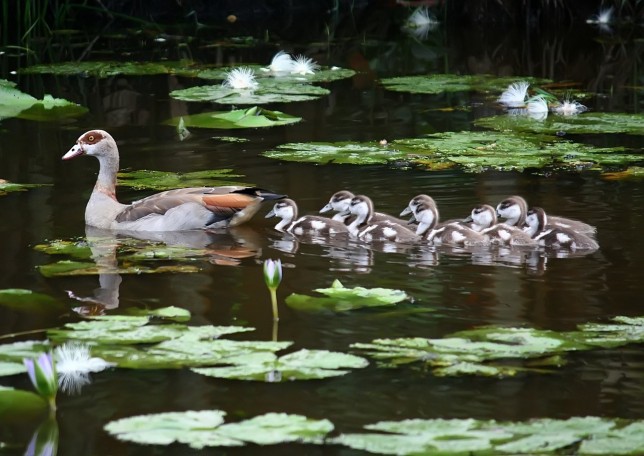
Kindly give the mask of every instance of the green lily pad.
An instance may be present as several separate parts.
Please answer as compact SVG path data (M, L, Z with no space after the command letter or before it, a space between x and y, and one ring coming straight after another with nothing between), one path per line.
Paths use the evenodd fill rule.
M39 187L45 184L21 184L9 182L0 178L0 196L5 195L8 193L20 191L25 191L31 188Z
M49 345L45 342L41 341L22 341L8 344L0 344L0 360L2 361L18 363L22 364L23 358L36 358L42 353L50 349Z
M37 293L26 289L4 289L0 291L0 306L2 306L25 312L36 313L53 309L60 309L64 307L61 302L50 296L41 293Z
M139 266L134 265L105 269L95 263L85 262L79 262L66 260L62 260L54 263L38 266L40 273L46 278L65 276L92 275L97 275L103 273L134 274L169 273L193 273L201 271L199 267L188 265L165 265L157 267Z
M468 419L415 419L396 422L381 422L365 426L366 429L380 433L343 434L336 438L326 441L378 454L460 455L481 452L485 454L556 454L564 448L571 448L575 454L638 454L644 450L644 422L593 417L573 417L567 420L537 419L526 422L502 422Z
M228 367L214 367L191 369L195 372L203 375L220 378L274 382L297 380L303 380L320 379L344 375L351 371L345 369L366 367L369 363L363 358L348 354L321 350L308 350L304 349L278 358L275 354L266 353L262 357L254 354L228 360L235 365Z
M635 179L639 179L644 178L644 167L634 166L630 166L626 170L617 172L610 172L602 173L601 178L605 180L618 180Z
M149 170L123 171L118 173L118 185L138 189L167 190L186 187L217 186L234 185L249 185L249 183L229 180L232 178L244 177L239 174L233 174L233 169L220 169L218 170L206 170L184 173L178 173Z
M118 75L133 76L153 75L162 74L176 74L186 76L195 76L198 72L203 70L203 68L194 66L190 61L141 62L131 61L127 62L105 61L85 61L83 62L64 62L49 64L35 65L21 70L21 73L28 74L50 74L66 76L79 75L79 76L105 78Z
M519 80L529 82L532 84L542 84L552 82L547 79L543 79L528 77L514 77L510 78L506 77L501 78L489 75L467 75L445 74L430 74L425 75L387 78L380 80L384 87L389 90L401 92L431 94L437 94L449 92L454 92L475 90L480 91L496 91L500 92L506 89L508 85Z
M189 311L185 309L173 306L166 307L155 309L138 309L132 308L127 310L130 315L141 316L146 316L160 318L164 320L169 320L179 322L190 321L191 315Z
M560 116L552 115L542 121L523 116L511 116L505 115L480 118L473 123L477 126L502 131L513 131L546 134L554 134L562 132L573 134L599 134L622 133L637 135L644 135L644 116L637 114L609 113L583 113L576 116Z
M81 240L52 240L45 243L34 246L34 250L51 255L60 254L69 256L75 259L86 260L92 258L92 251L87 241L83 239Z
M644 342L644 318L622 317L615 317L612 323L579 325L576 331L560 332L522 328L506 328L490 327L458 332L441 339L430 339L415 337L392 339L377 339L369 343L353 343L352 347L365 352L388 367L392 367L417 362L423 362L432 368L434 374L440 376L462 375L511 376L519 372L531 372L535 373L550 372L544 368L554 368L563 364L562 356L570 351L578 352L601 348L609 348ZM522 361L533 359L548 361L544 363L534 363L528 365ZM507 360L503 365L493 364L499 360Z
M105 426L105 430L120 440L144 444L167 445L177 442L189 445L191 448L244 446L248 443L264 445L294 442L313 444L321 443L326 435L333 430L333 424L327 420L313 420L300 415L273 413L258 416L238 423L224 424L225 412L218 410L205 410L201 411L172 412L131 417L110 422Z
M23 363L4 361L0 361L0 376L10 376L18 374L27 372L26 368Z
M248 104L286 103L291 102L313 100L330 93L328 89L299 82L287 84L271 79L262 78L257 80L259 86L252 90L237 90L221 85L199 86L172 91L169 96L184 101L215 102L222 104L242 105ZM186 119L186 126L193 126L190 122Z
M527 168L539 168L550 167L558 169L576 170L605 165L625 164L641 160L641 155L624 153L622 148L603 148L556 139L556 137L528 135L519 136L513 133L475 131L438 133L419 138L397 140L382 146L372 143L294 143L281 145L275 150L265 152L263 156L289 161L318 163L355 164L384 164L392 162L405 162L409 164L430 169L441 169L451 166L459 166L469 172L481 172L489 169L504 170L523 170Z
M349 78L356 74L354 70L335 67L323 67L312 74L303 75L295 74L280 75L274 78L276 83L285 85L294 84L301 84L302 82L311 83L329 82ZM197 77L205 79L223 80L227 78L227 73L234 67L223 67L221 68L203 70L198 73ZM243 65L252 69L259 80L266 78L273 78L273 75L267 71L263 71L261 65Z
M369 289L361 287L345 288L339 280L335 280L330 288L323 288L315 289L316 292L326 295L328 297L315 297L293 293L285 299L287 305L298 310L322 310L343 311L367 307L372 307L393 305L410 298L404 291L400 290L381 288L373 288Z
M16 88L16 84L6 80L0 79L0 120L5 118L16 117L32 120L46 121L57 120L72 117L77 117L87 112L87 109L67 100L55 98L49 95L45 95L43 99L39 100L28 94L22 92Z
M277 111L271 111L256 107L252 108L221 112L209 112L175 118L168 120L166 124L174 125L182 120L187 126L201 128L227 129L250 128L256 128L278 126L296 123L302 120L302 118L293 116Z

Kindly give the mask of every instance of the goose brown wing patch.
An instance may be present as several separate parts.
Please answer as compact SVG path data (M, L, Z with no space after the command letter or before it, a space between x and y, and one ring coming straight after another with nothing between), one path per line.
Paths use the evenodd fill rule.
M229 193L231 194L211 195L203 195L202 200L208 209L212 210L216 210L219 208L227 208L235 210L240 210L251 204L256 198L248 195L237 193Z

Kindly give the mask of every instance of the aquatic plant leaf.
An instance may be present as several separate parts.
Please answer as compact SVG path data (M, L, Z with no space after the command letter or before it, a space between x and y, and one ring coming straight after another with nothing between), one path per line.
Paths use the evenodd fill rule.
M50 74L66 76L79 75L77 76L104 78L120 75L133 76L138 76L164 74L177 74L185 76L194 76L203 68L193 66L192 62L184 61L147 62L127 61L123 62L111 61L83 61L81 62L63 62L31 66L21 70L21 73L28 74Z
M506 77L501 78L490 75L467 75L445 74L431 74L425 75L385 78L380 81L387 90L402 92L430 94L437 94L449 92L454 92L475 90L480 91L491 91L500 92L506 89L509 84L518 81L526 81L533 84L550 82L550 80L527 77L514 77L510 78Z
M186 309L174 306L165 307L156 309L136 309L132 308L127 310L129 314L137 316L143 316L156 317L165 320L169 320L178 322L189 321L191 317L191 313Z
M23 363L4 361L0 361L0 376L9 376L27 372L26 368Z
M90 247L86 240L60 240L56 239L34 246L34 250L51 255L58 254L67 255L75 259L79 259L84 260L92 258L92 252Z
M136 416L113 421L105 425L105 430L120 440L144 444L168 445L175 442L186 444L193 448L242 446L248 443L264 445L292 442L313 443L322 443L324 436L333 430L333 424L327 420L313 420L300 415L293 415L277 413L269 413L236 423L224 424L225 412L217 410L174 412Z
M18 417L22 415L36 415L42 413L47 407L47 402L39 395L30 391L20 390L0 387L0 422L8 421L15 423Z
M281 83L275 80L263 78L257 80L259 86L254 89L239 90L220 85L198 86L185 89L174 90L169 95L174 98L185 101L214 102L222 104L232 104L236 105L253 104L282 103L313 100L330 93L328 89L300 82L290 83ZM188 119L184 116L187 126L192 126Z
M410 298L404 291L384 288L372 288L370 289L361 287L345 288L339 280L335 280L330 288L323 288L315 289L316 292L326 295L328 297L315 297L294 293L288 296L285 301L287 305L298 310L322 310L343 311L367 307L372 307L388 305L393 305Z
M0 196L6 195L8 193L20 191L25 191L31 188L38 187L45 185L46 184L21 184L9 182L3 179L0 179Z
M87 112L87 109L67 100L55 98L49 95L45 95L43 99L39 100L28 94L22 92L15 87L15 83L0 78L0 120L5 118L16 117L32 120L46 121L57 120L70 117L77 117Z
M359 164L364 165L385 164L393 160L407 158L406 154L390 146L382 146L376 143L357 143L353 142L321 143L314 142L310 143L291 143L280 145L276 149L262 153L266 157L288 161L324 164L332 163L339 164Z
M383 432L375 433L343 434L326 442L339 444L379 454L395 454L460 455L465 453L482 451L486 454L529 454L556 453L560 450L581 443L575 454L636 454L644 448L644 422L593 417L573 417L567 420L539 419L522 422L502 422L468 419L459 419L447 420L439 419L429 420L417 419L394 422L381 422L365 426L369 430Z
M0 291L0 306L2 306L25 312L36 313L54 309L61 309L64 307L61 302L54 298L45 294L37 293L27 289L4 289Z
M341 164L370 164L405 163L432 170L457 165L469 172L479 172L491 169L502 170L523 170L527 168L539 168L550 167L558 169L576 170L601 165L622 164L641 160L640 155L623 153L624 148L601 148L558 139L550 136L524 135L520 136L514 133L479 131L465 131L461 132L446 132L429 135L420 138L400 139L383 146L373 143L292 143L281 145L275 150L264 152L264 156L288 161L307 162L322 164L332 163Z
M0 360L21 363L24 358L35 358L50 348L46 342L40 341L22 341L8 344L0 344Z
M240 186L253 185L246 182L234 181L229 179L233 178L244 177L239 174L234 174L232 169L220 169L218 170L206 170L184 173L178 173L149 170L124 171L118 172L118 185L137 189L168 190L187 187L242 185Z
M255 354L227 359L234 366L224 367L217 367L193 369L194 372L204 375L220 378L274 382L297 380L319 379L344 375L350 371L340 369L362 368L367 366L368 362L363 358L348 354L321 350L308 350L304 349L278 358L274 355L268 356L255 356Z
M165 123L173 125L181 118L189 127L223 129L256 128L286 125L296 123L302 120L302 118L293 116L277 111L271 111L257 107L230 111L216 112L209 112L175 118L169 120Z
M615 172L608 172L602 173L601 178L605 180L618 180L635 179L639 179L644 178L644 167L636 166L631 166L626 169L627 170Z
M133 274L156 273L190 273L199 272L200 268L189 265L165 265L157 267L152 267L137 265L120 266L116 268L105 269L95 263L85 262L79 262L66 260L62 260L54 263L38 266L40 273L45 277L71 276L86 275L97 275L103 273Z
M275 85L283 85L287 87L291 84L329 82L344 79L351 77L356 74L354 70L336 67L323 67L313 74L302 75L296 74L289 74L274 76L268 71L264 71L262 65L252 64L245 64L244 67L251 68L254 72L257 79L261 81L274 79ZM227 78L227 73L235 67L223 67L214 69L208 69L198 72L197 77L205 79L223 80Z
M644 134L644 116L636 114L612 113L597 113L591 112L573 116L560 116L552 115L542 121L523 116L513 116L505 115L479 118L473 123L477 126L502 131L511 131L528 132L544 134L557 134L562 132L572 134L600 134L623 133L638 135Z

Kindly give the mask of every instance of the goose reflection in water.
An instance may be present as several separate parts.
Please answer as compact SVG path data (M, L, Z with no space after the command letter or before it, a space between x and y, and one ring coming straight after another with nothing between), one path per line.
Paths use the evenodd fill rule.
M243 259L260 257L263 239L255 230L247 226L232 228L220 232L199 230L178 232L139 232L104 230L86 225L86 239L91 252L91 258L97 266L99 280L99 287L93 290L93 296L81 296L68 289L67 296L83 304L72 309L82 315L101 315L107 310L119 307L119 291L122 280L123 269L119 265L118 249L124 245L131 246L133 240L142 241L140 248L149 247L150 243L162 243L166 247L174 247L203 250L203 256L212 264L226 266L238 266Z

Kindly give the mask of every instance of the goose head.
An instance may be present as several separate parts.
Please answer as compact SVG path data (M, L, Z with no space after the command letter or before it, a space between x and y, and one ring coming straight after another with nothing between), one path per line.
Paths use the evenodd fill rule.
M429 230L431 230L435 228L439 221L439 212L436 204L432 198L428 197L429 198L415 205L414 210L414 217L418 223L416 230L416 235L423 235Z
M75 144L61 159L66 160L78 157L83 155L87 155L99 157L109 157L118 161L118 149L115 141L110 134L103 130L92 130L85 133L79 137Z
M538 207L532 207L527 213L525 220L526 230L525 230L533 239L536 235L544 230L548 222L546 213L542 208Z
M298 215L298 209L296 203L291 199L287 198L281 200L275 204L272 210L266 214L265 218L277 217L282 220L274 227L278 230L282 230L296 219Z
M319 213L324 213L332 210L340 213L344 212L348 210L352 199L355 195L350 192L345 190L341 190L332 195L328 203L321 209L320 209Z
M475 207L471 212L470 216L465 219L464 222L472 222L472 228L476 231L481 231L494 225L497 224L497 215L495 209L491 206L486 204L482 204Z
M435 201L429 196L425 194L419 194L410 200L407 207L400 213L400 216L405 216L409 214L415 215L418 207L422 205L436 206Z
M350 225L355 228L366 222L369 222L373 216L374 210L372 199L364 195L356 195L350 201L348 209L339 214L342 216L346 216L351 215L355 216L355 220Z
M498 216L504 218L506 224L520 227L524 224L526 213L528 209L526 200L524 198L514 195L516 196L511 196L505 199L498 204L496 210Z

